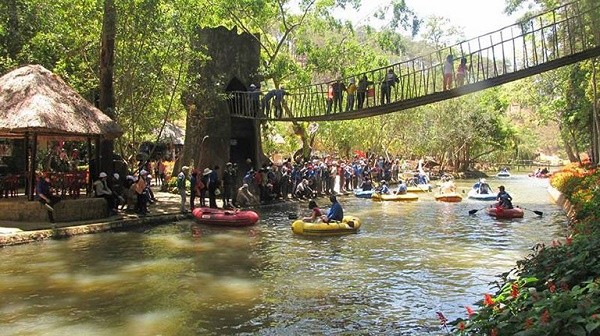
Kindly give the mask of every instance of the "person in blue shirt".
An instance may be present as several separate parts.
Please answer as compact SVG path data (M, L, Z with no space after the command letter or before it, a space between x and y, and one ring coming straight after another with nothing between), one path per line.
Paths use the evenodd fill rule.
M336 196L332 195L329 198L332 204L327 215L322 217L323 222L328 223L334 221L342 221L344 216L342 207L338 201L337 200Z
M379 189L378 191L382 194L390 194L390 191L386 181L385 180L381 180Z
M512 202L512 198L506 191L504 186L499 186L498 189L499 189L499 193L497 195L497 199L498 203L496 205L497 207L501 207L507 209L512 209L513 207Z
M53 217L54 210L53 206L60 201L60 197L53 195L50 182L50 178L40 173L36 188L36 192L38 201L47 208L48 218L50 222L54 223L54 215Z
M367 176L365 179L360 186L360 187L363 191L372 190L373 187L372 182Z
M396 194L407 194L407 185L402 181L404 180L399 180L397 189Z

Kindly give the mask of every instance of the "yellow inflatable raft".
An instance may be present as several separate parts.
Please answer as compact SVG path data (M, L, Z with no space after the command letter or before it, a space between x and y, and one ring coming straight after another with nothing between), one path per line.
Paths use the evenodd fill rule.
M371 197L373 201L414 201L418 200L418 195L412 193L400 194L387 194L373 193Z
M295 234L315 236L327 236L357 233L361 227L360 219L354 216L344 216L342 222L332 222L328 223L320 222L315 223L309 222L305 222L302 220L297 220L292 223L292 230Z
M410 192L431 192L432 190L432 186L429 184L417 184L419 185L414 186L416 185L409 186L408 185L407 190L410 194Z

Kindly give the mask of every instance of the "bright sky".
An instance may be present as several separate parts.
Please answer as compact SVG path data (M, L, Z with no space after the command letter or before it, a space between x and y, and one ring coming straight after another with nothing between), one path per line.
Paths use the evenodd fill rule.
M509 17L504 14L505 0L406 0L408 7L415 11L421 19L434 15L448 18L453 26L462 27L467 39L488 33L512 24L516 22L518 16ZM351 10L347 11L341 16L350 20L355 24L364 24L371 18L373 13L378 9L384 7L387 1L383 0L372 0L368 1L363 1L363 8L358 12Z

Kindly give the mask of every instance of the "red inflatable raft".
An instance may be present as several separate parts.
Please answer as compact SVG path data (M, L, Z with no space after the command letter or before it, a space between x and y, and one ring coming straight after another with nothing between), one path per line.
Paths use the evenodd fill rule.
M199 223L211 225L232 226L247 226L254 225L259 219L257 212L251 211L227 210L221 209L207 208L203 207L204 208L195 208L192 212L193 215Z
M514 218L523 218L524 214L524 210L520 208L516 207L511 209L508 209L500 207L490 207L486 208L486 213L490 216L498 218L503 218L507 219Z

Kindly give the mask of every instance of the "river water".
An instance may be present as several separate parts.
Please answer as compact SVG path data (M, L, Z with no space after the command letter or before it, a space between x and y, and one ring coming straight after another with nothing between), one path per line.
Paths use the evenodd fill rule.
M349 196L340 198L346 213L359 216L363 224L359 234L337 237L305 237L292 234L288 213L307 212L305 204L290 203L258 209L262 221L250 228L225 228L200 226L200 237L191 235L192 220L132 231L103 233L4 248L0 250L0 335L346 335L444 335L435 313L440 310L450 319L466 317L465 306L482 299L484 293L495 291L489 283L499 279L495 276L511 269L517 260L529 254L533 245L563 236L567 220L562 211L552 203L546 191L547 181L518 176L505 180L488 179L494 190L502 182L518 206L545 212L541 218L528 210L522 220L493 220L482 210L470 217L467 212L490 204L465 199L460 203L437 203L430 194L422 194L418 202L374 202ZM458 181L459 190L466 190L475 181Z

